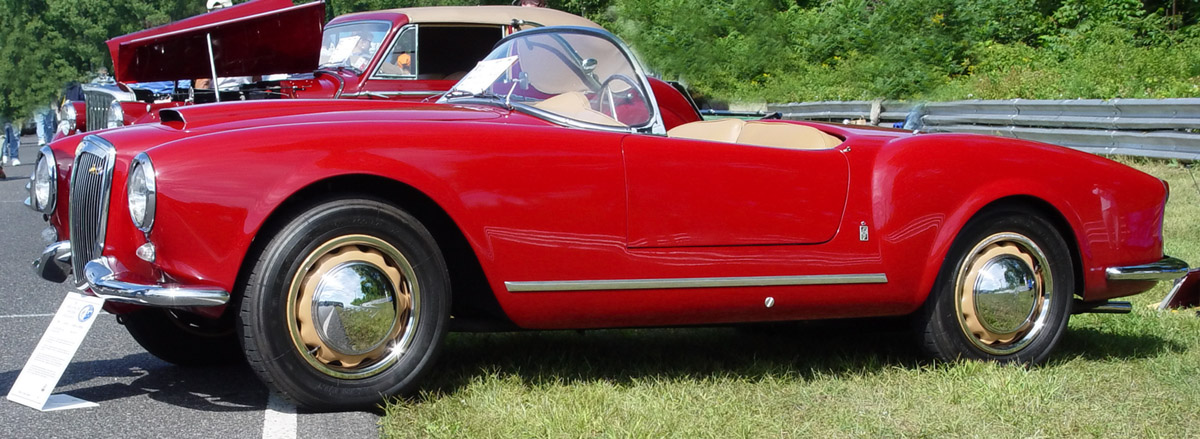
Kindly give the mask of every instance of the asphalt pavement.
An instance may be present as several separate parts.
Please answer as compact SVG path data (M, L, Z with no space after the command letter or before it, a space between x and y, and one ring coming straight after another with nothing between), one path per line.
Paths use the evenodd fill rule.
M310 437L377 437L377 414L356 412L312 414L299 410L273 397L246 365L211 368L183 368L166 363L145 352L116 321L115 316L106 314L99 316L54 391L100 404L96 407L50 412L42 412L4 399L0 400L0 425L4 425L3 438L147 437L272 438ZM24 206L25 189L38 149L34 136L21 137L20 166L3 166L8 179L0 180L0 392L6 395L71 287L42 280L31 271L31 262L46 245L40 236L45 224L40 215Z

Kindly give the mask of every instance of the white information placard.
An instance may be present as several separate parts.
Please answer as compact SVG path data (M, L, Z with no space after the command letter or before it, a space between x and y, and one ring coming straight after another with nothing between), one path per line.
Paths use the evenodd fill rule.
M480 61L453 89L467 92L473 95L478 95L487 89L510 67L518 60L517 55L504 58Z
M96 404L63 394L51 396L51 394L100 312L105 299L71 292L67 294L63 302L24 367L19 374L7 396L9 400L43 411L96 406Z

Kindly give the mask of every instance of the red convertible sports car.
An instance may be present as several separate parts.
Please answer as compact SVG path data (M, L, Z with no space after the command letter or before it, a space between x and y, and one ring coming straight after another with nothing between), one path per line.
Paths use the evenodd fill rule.
M1047 359L1074 312L1127 312L1129 304L1110 301L1184 274L1186 263L1163 255L1161 229L1168 189L1162 181L1110 160L1051 145L977 135L933 134L776 120L700 120L681 94L668 86L654 86L625 45L603 29L547 26L510 35L436 103L354 100L238 102L162 110L161 122L68 137L42 150L31 183L31 206L46 216L55 240L34 265L43 278L63 283L72 275L85 291L98 296L149 352L180 365L216 362L243 354L265 382L299 404L321 410L370 406L385 396L409 393L431 372L446 331L636 327L909 315L924 345L935 357L1035 364Z

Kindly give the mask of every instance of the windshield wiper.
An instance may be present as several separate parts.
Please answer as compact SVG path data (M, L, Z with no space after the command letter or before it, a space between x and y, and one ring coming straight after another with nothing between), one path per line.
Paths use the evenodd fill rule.
M490 91L486 91L476 94L468 91L455 89L447 92L442 95L442 99L448 100L458 98L471 98L493 100L509 110L513 108L508 99L504 96L499 95Z

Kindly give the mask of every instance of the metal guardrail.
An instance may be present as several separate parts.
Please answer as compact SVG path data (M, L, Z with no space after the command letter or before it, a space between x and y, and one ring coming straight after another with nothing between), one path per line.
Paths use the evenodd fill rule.
M1196 161L1200 161L1200 98L1169 99L1057 100L976 100L919 104L890 101L858 101L767 104L767 113L780 112L784 119L805 120L861 121L875 125L891 126L908 122L908 127L930 132L960 132L996 135L1051 143L1099 154L1115 154Z

